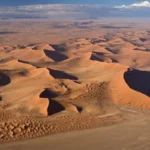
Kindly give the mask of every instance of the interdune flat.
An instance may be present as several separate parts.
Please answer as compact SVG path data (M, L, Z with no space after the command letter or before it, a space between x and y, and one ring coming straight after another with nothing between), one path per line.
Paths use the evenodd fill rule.
M101 127L102 129L94 129L101 133L104 127L116 124L119 129L127 127L135 121L139 120L144 117L147 119L149 116L150 104L150 62L149 43L150 37L147 26L143 24L139 27L138 25L134 27L129 22L128 25L132 28L104 28L103 23L96 21L89 26L90 31L75 27L73 22L65 22L66 27L72 25L70 28L54 28L55 23L60 25L64 22L41 21L41 26L35 26L36 20L30 23L30 27L32 31L29 38L25 37L24 33L29 34L28 30L24 25L25 22L31 22L28 20L15 22L9 21L0 21L1 25L5 23L5 28L13 29L13 33L18 30L13 36L8 34L1 37L0 45L0 143L5 143L20 140L30 139L34 137L39 137L63 132L80 130ZM91 135L90 130L82 133ZM45 29L45 25L49 25L49 29ZM64 135L67 140L69 133ZM40 37L35 35L37 30ZM55 149L52 144L48 147ZM73 131L70 135L77 135ZM109 25L109 20L104 23ZM39 141L35 139L34 144ZM9 148L6 145L4 150ZM82 136L78 135L81 140ZM49 136L45 137L46 141ZM82 25L82 21L78 23ZM13 40L15 36L17 40Z

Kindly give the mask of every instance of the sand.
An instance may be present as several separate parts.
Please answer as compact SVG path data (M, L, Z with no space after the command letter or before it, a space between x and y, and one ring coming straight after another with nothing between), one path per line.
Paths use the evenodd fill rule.
M30 140L23 141L6 144L0 146L0 148L4 149L5 150L14 150L19 149L24 150L28 149L29 150L35 149L39 150L42 149L47 150L51 149L60 150L64 150L68 149L77 150L75 149L81 150L85 149L90 150L92 149L97 150L101 149L104 150L123 150L121 149L128 150L145 150L149 149L150 144L149 139L149 126L150 120L138 114L140 117L135 120L130 121L130 122L118 124L111 126L103 127L95 129L86 130L82 131L83 132L79 131L70 132L59 134L37 138ZM142 133L141 131L142 128Z
M26 21L17 21L9 25L10 21L0 21L5 27L9 31L13 29L13 35L9 32L1 37L0 58L0 143L6 143L14 141L23 140L64 132L95 128L101 127L102 129L95 129L100 132L105 126L117 125L121 130L121 126L125 126L129 122L126 127L130 126L130 122L147 116L150 109L150 93L149 89L150 77L150 68L149 63L150 59L150 55L148 47L149 43L149 36L148 27L143 24L135 26L132 23L122 24L118 22L118 28L113 28L114 24L108 28L98 21L86 25L88 30L83 30L83 28L76 27L74 22L66 22L65 26L69 28L58 28L54 26L64 24L61 22L40 21L40 26L35 27L36 21L24 20ZM30 23L30 28L34 30L29 33L29 29L24 26L25 23ZM89 136L92 131L83 131L83 134L87 132ZM27 36L22 36L28 33L31 39L30 41ZM79 21L80 27L83 23ZM106 20L105 25L109 24ZM51 28L47 29L48 24ZM74 132L70 134L75 136ZM83 137L79 135L79 139ZM141 29L141 26L146 27ZM39 141L36 139L35 143ZM17 40L14 40L15 36Z

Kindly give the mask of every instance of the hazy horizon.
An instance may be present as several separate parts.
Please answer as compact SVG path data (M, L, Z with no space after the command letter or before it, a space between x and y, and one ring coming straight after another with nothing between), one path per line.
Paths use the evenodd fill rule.
M105 1L98 2L97 0L93 1L90 0L86 2L84 0L79 2L80 1L70 1L70 5L67 0L62 1L60 5L60 0L54 1L44 1L43 4L40 0L36 2L33 0L31 4L31 1L22 1L22 3L16 0L12 2L11 2L7 0L4 2L0 2L0 19L21 18L40 18L61 19L96 19L104 17L150 17L150 2L148 1L136 1L134 0L129 2L129 1L124 2L120 0L115 0L113 3L108 0L104 2Z

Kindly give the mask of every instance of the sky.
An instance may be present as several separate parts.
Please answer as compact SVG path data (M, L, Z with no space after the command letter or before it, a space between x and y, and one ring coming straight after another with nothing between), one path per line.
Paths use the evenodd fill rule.
M84 19L95 18L93 19L108 17L149 17L150 19L150 0L97 0L0 0L0 19L8 19L17 18L21 19L28 18L38 18L59 19Z
M94 4L109 5L121 5L125 4L126 5L133 3L139 2L139 0L0 0L0 5L8 5L12 6L13 5L26 5L41 4Z

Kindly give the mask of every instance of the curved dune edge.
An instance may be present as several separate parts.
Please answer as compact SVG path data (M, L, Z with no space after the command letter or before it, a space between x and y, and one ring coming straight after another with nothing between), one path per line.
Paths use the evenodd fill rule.
M122 106L126 106L130 107L137 108L145 110L149 110L150 108L150 98L142 93L134 90L129 87L125 81L124 77L124 73L126 72L123 71L119 73L118 73L115 78L111 81L110 85L110 89L113 99L114 103L115 103Z

